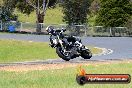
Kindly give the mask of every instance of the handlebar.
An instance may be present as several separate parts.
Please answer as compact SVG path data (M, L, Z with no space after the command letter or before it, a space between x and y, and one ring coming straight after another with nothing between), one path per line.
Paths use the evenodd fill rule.
M60 29L63 30L64 33L66 30L65 28Z
M60 30L55 30L55 32L57 32L62 33L66 31L67 30L63 28Z
M56 29L58 30L56 30L53 26L48 26L46 29L46 31L50 34L56 35L57 34L61 34L67 30L65 28L61 28L61 30Z

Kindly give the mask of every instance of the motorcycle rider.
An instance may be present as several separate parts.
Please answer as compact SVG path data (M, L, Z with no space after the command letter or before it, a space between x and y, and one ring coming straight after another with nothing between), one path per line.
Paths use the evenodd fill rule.
M92 55L91 51L82 44L81 39L77 38L73 36L65 36L65 34L63 34L66 30L62 28L61 30L54 30L56 29L52 26L48 26L46 29L46 30L48 33L49 35L50 33L50 43L51 47L55 48L56 49L56 53L57 53L59 57L66 61L70 61L69 60L80 56L85 59L89 59L93 56Z
M81 45L81 40L82 39L76 38L73 36L69 36L64 38L64 35L61 35L61 36L63 40L64 43L65 41L66 46L69 45L80 44L79 46L81 47L82 43ZM46 31L49 33L47 34L51 34L56 35L55 28L52 26L48 26L46 29ZM50 43L51 47L55 46L53 45L53 41L51 39L53 39L53 35L50 39L51 43L51 45ZM65 31L67 30L63 29L61 30ZM71 44L67 43L70 42L71 42Z

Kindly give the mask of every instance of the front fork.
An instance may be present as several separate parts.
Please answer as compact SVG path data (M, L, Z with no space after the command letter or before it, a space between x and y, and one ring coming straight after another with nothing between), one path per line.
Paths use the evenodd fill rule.
M60 39L58 35L57 34L58 41L61 47L65 54L66 50L65 48L64 48L62 40Z

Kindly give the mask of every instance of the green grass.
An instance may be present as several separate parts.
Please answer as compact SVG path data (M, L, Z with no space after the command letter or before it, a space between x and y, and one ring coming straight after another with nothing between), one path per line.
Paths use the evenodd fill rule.
M87 46L91 51L93 54L98 54L102 52L102 49L94 48L94 46Z
M0 0L0 5L2 5L3 4L3 0Z
M49 24L61 24L65 22L62 21L63 17L62 8L58 6L56 6L56 8L47 9L44 23ZM14 13L17 15L18 15L18 20L21 22L25 22L36 23L36 15L35 11L33 12L29 15L23 14L20 12L16 10Z
M39 60L43 59L43 60L52 58L56 58L58 57L55 52L55 49L50 48L48 44L49 43L45 43L39 42L40 43L34 42L23 41L9 40L0 40L0 60L1 64L3 62L9 62L26 61L35 60Z
M62 8L63 7L59 7L58 4L55 8L47 9L46 14L44 21L45 24L64 24L66 23L62 21L63 19L64 13L63 15ZM25 22L36 23L36 15L35 11L33 12L29 15L23 14L19 11L15 10L14 14L15 13L17 16L18 14L18 20L21 22ZM90 17L88 16L89 21L88 19L88 21L89 25L94 26L95 24L95 20L96 16L91 17L90 15Z
M0 71L0 88L132 88L132 82L129 84L87 84L83 86L78 85L75 80L76 74L76 68L64 68L66 69L54 70L48 70L38 71L20 72L12 72ZM90 74L100 74L104 73L109 74L128 74L132 75L132 63L119 63L117 64L111 64L95 66L96 65L83 66L89 75Z
M42 42L35 42L25 41L9 40L0 40L0 63L11 62L29 61L35 60L39 60L54 59L59 58L55 51L55 49L50 47L48 43ZM96 54L102 52L102 50L94 48L92 46L88 47L91 49L92 53Z

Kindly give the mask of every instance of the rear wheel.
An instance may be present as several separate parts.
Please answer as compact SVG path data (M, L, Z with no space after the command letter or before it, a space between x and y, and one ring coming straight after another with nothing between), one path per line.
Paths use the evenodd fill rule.
M59 57L66 61L68 61L72 58L71 57L69 52L65 52L65 54L61 47L57 47L56 49L56 53L57 53Z
M88 49L81 52L81 57L85 59L90 59L92 56L92 54L90 50Z

